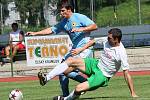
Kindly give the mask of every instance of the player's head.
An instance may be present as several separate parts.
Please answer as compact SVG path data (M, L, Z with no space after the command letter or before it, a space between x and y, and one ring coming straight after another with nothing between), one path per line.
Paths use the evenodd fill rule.
M24 36L24 32L22 31L20 31L19 34L23 36Z
M118 46L120 42L122 37L122 33L120 29L116 28L112 28L114 29L110 29L108 32L108 41L111 46Z
M60 13L62 17L66 18L70 18L73 12L73 8L70 4L66 3L65 3L61 5L60 9Z
M18 30L18 24L16 23L12 23L11 28L12 26L12 29L14 32Z

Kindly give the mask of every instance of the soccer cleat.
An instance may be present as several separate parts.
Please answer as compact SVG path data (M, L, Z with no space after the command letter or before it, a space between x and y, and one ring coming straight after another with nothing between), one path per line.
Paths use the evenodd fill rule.
M47 80L46 76L43 72L39 71L41 72L38 72L38 76L40 83L40 85L44 86L47 82Z
M62 96L56 96L52 98L54 99L52 100L64 100L64 97Z

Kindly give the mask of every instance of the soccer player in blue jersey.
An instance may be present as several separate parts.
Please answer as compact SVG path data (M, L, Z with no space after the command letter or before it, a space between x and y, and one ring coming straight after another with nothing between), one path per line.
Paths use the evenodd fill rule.
M73 10L71 5L67 4L64 4L61 6L60 13L63 18L59 23L54 26L43 30L38 32L27 32L27 35L32 35L45 34L49 34L53 33L57 34L63 31L67 33L69 35L72 42L73 43L72 50L66 55L65 56L63 61L65 61L68 57L72 56L73 57L84 58L91 57L92 55L92 51L87 47L84 45L91 41L90 37L90 32L97 29L97 25L90 19L86 16L82 14L77 13L73 13ZM73 71L68 74L67 74L67 78L64 74L59 75L60 82L63 94L64 97L69 95L69 90L68 86L69 82L68 77L73 79L79 82L83 82L87 80L86 79L78 74L78 71ZM51 79L50 78L48 73L47 76L47 80ZM42 85L46 85L41 82L40 83Z

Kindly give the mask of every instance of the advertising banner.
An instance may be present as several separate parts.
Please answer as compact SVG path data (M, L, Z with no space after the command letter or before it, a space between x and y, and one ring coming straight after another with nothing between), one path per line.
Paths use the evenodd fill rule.
M47 35L45 36L29 36L25 37L26 51L27 62L27 66L49 66L59 64L62 60L65 54L71 49L72 43L68 35Z

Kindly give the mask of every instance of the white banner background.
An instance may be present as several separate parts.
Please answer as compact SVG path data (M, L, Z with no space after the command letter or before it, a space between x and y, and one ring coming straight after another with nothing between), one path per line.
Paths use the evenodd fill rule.
M27 62L27 66L49 66L59 64L64 56L64 54L66 54L71 49L72 43L68 35L48 35L44 36L29 36L25 37L26 51Z

